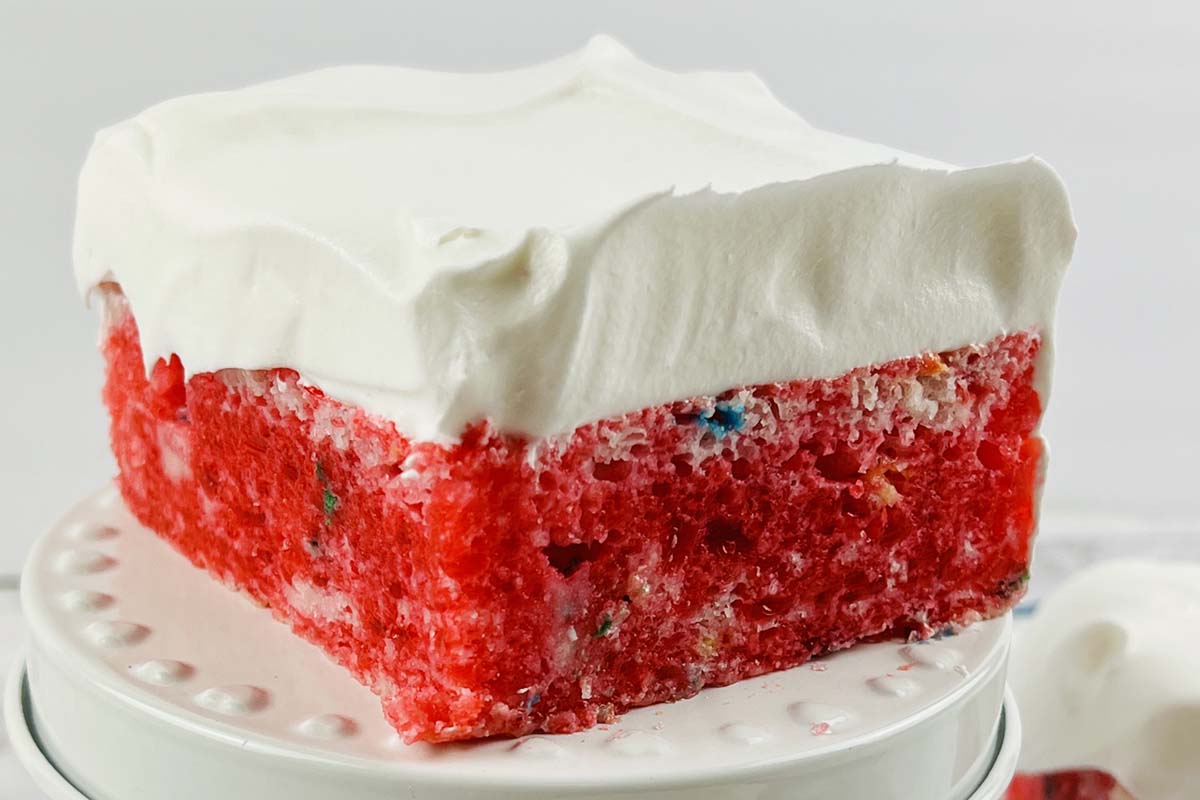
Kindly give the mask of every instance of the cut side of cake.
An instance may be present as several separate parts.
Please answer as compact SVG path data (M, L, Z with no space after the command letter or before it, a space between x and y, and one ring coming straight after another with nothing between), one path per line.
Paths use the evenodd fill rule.
M387 422L302 385L292 370L204 372L186 380L179 360L159 361L146 377L134 319L120 296L113 296L104 349L109 364L106 390L122 493L137 517L230 585L242 588L343 664L381 696L388 717L405 738L434 740L581 729L625 710L791 666L880 634L921 636L1004 612L1022 595L1027 579L1042 447L1033 432L1042 409L1031 381L1040 338L1024 331L974 346L864 367L833 379L752 386L655 407L581 427L570 435L534 442L476 425L454 446L412 442Z
M1025 590L1044 459L1038 427L1049 387L1053 310L1076 235L1061 182L1036 158L966 170L811 128L749 74L673 73L646 64L602 37L579 53L537 66L489 75L451 75L388 67L337 68L235 91L175 99L100 133L81 175L75 249L78 286L104 306L105 390L122 495L136 516L199 566L261 603L378 693L388 719L408 742L580 730L634 707L682 698L886 635L920 637L1006 612Z

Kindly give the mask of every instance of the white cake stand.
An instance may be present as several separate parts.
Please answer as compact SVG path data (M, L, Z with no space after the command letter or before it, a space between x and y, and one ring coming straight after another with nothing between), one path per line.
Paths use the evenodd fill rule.
M83 502L39 540L24 572L21 596L32 636L25 664L8 680L5 721L15 751L53 800L242 800L276 798L295 800L506 800L518 798L701 800L999 800L1013 775L1020 736L1015 706L1005 699L1004 673L1012 623L1007 618L975 626L956 636L923 644L883 643L861 646L800 668L704 692L691 700L629 712L616 723L577 734L443 746L403 745L383 719L376 698L314 647L296 638L267 612L209 578L134 521L111 486Z

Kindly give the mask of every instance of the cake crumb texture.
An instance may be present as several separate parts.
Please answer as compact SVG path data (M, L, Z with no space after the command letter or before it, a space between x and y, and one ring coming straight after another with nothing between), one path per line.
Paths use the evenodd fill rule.
M385 420L330 398L288 369L186 373L178 357L157 360L147 376L134 318L118 288L105 288L106 401L122 494L135 515L195 563L257 600L378 693L387 717L407 742L581 730L631 708L690 696L702 689L789 667L880 634L920 637L1005 612L1022 595L1026 583L1043 446L1035 433L1041 410L1033 373L1041 336L1033 329L1000 336L989 342L860 368L834 378L742 387L590 423L568 434L535 440L500 434L485 420L471 424L455 444L410 441Z

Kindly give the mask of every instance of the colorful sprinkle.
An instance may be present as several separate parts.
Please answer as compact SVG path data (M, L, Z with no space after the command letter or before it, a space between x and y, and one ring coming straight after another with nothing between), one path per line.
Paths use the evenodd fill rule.
M745 410L743 406L735 406L724 403L720 403L710 412L702 414L698 417L698 422L714 433L718 438L722 438L726 435L741 429L745 421Z

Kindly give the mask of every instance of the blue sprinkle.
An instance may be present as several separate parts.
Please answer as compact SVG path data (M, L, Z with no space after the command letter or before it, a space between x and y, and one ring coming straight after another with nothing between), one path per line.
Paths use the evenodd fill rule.
M541 698L540 693L533 693L528 696L525 702L525 711L529 711L540 702Z
M724 403L719 403L712 412L701 415L698 419L699 423L706 427L716 435L718 439L730 433L741 429L744 424L745 411L744 406L734 406Z
M951 638L955 636L956 632L952 626L947 626L933 635L931 638L935 641L940 641L945 638Z

